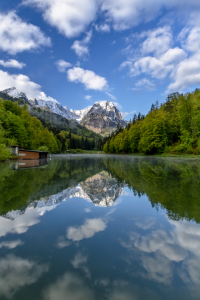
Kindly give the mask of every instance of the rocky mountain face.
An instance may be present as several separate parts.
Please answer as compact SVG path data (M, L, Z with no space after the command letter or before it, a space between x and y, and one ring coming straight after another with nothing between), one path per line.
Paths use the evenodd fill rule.
M0 92L5 93L14 98L22 99L23 101L28 102L28 99L25 93L18 91L15 87L11 87L11 88L3 90L3 91Z
M97 102L92 106L86 108L82 110L69 110L67 106L64 107L56 101L47 101L39 99L28 99L26 95L18 90L14 87L13 87L2 91L2 92L7 94L12 97L21 99L30 104L35 108L39 108L44 111L56 114L64 118L69 120L73 120L81 125L94 132L101 135L105 136L116 130L118 123L121 127L125 127L127 123L123 118L120 112L111 101L105 101Z
M119 111L112 102L108 101L104 101L99 103L97 102L95 103L83 118L80 123L80 124L93 131L99 134L103 135L107 135L113 131L116 130L118 123L121 127L125 127L127 123L123 118L120 112Z

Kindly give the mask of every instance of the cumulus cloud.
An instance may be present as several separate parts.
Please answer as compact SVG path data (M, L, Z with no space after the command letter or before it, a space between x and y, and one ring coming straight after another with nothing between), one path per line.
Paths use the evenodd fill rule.
M200 5L198 1L192 0L189 2L186 0L152 0L148 1L140 0L142 1L134 0L86 0L73 0L75 1L67 0L23 0L24 5L30 5L35 6L43 12L43 17L46 22L55 27L68 38L77 36L86 30L87 26L93 22L98 14L103 20L100 24L96 24L95 28L97 31L106 32L110 31L111 26L116 30L121 31L138 25L143 22L148 22L158 17L162 13L164 9L168 9L175 8L179 11L186 11L186 15L192 12L200 9Z
M109 25L105 23L103 24L101 24L97 25L99 24L95 25L95 27L96 31L101 32L110 32L110 25Z
M35 98L44 100L57 101L51 97L46 95L45 93L41 91L41 86L38 84L30 80L31 79L27 76L22 74L10 74L1 70L0 71L0 91L14 86L15 87L20 91L25 93L26 94L28 98Z
M45 36L43 32L36 26L25 22L14 12L12 11L6 14L0 12L0 49L9 53L10 54L14 54L19 53L25 51L37 49L42 46L51 46L51 42L50 38Z
M0 261L0 295L1 295L7 298L11 298L21 287L32 284L38 280L39 278L43 273L48 271L48 266L44 265L39 265L35 262L31 260L21 258L13 255L10 255L3 258Z
M85 98L88 102L90 100L92 96L88 95L86 95Z
M79 241L86 238L90 238L94 236L97 233L105 230L107 225L106 224L101 218L98 218L94 219L87 219L84 223L84 224L78 227L69 227L67 230L67 238L73 241Z
M0 61L0 65L2 65L4 67L8 67L21 69L26 66L26 64L21 62L18 62L18 61L14 59L11 59L7 61L1 60Z
M90 31L86 33L86 37L81 41L76 40L71 47L79 57L87 56L89 53L88 45L91 40L92 36L92 30L90 30Z
M142 89L153 90L155 89L155 84L153 83L149 80L145 78L142 79L135 83L135 88L132 88L132 90L138 90Z
M172 38L173 38L170 26L163 26L165 27L160 27L154 30L142 33L141 37L147 36L146 40L142 43L142 52L145 53L154 53L158 54L165 53L170 47L172 43Z
M87 286L85 282L79 277L78 276L68 272L63 277L59 278L56 282L52 284L45 290L43 294L45 300L70 299L76 300L80 300L84 299L91 300L95 298L94 294L93 293Z
M154 0L148 1L140 0L142 1L134 0L102 0L101 10L105 15L107 19L113 24L113 29L121 31L130 28L139 24L143 22L147 22L152 20L156 18L164 9L176 8L179 10L184 10L188 13L196 9L200 9L200 4L197 0L192 0L189 2L186 0L159 0L161 1Z
M72 64L63 60L57 60L59 61L55 61L57 62L55 63L57 67L59 72L65 72L66 70L67 69L73 66L72 65Z
M174 80L168 87L168 88L167 92L174 91L183 91L189 87L192 86L196 85L200 85L200 51L198 52L187 59L184 60L179 63L172 75L172 77Z
M78 83L79 82L83 84L84 84L85 88L87 89L102 90L107 87L107 82L105 78L97 75L92 71L88 70L85 70L79 67L75 67L73 68L68 70L67 73L68 76L67 77L69 81Z
M87 27L95 18L97 10L97 1L91 0L86 0L82 1L78 0L46 0L40 1L42 0L24 0L23 3L25 5L32 5L38 7L43 13L43 17L46 22L58 29L60 33L65 35L66 37L71 38L77 36L81 33L85 31Z

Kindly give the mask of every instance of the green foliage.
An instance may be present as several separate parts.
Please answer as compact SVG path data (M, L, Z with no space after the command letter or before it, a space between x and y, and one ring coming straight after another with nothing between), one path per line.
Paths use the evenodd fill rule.
M174 153L200 154L200 147L199 143L200 133L200 90L196 89L193 93L181 94L175 93L168 95L166 102L159 107L158 101L157 103L152 105L150 111L145 117L140 114L134 116L132 124L130 122L124 130L119 130L114 134L112 134L109 138L104 140L104 145L103 150L107 153L134 153L139 152L147 154L151 154L167 152Z
M45 152L49 151L48 147L46 146L42 146L40 147L36 150L41 151L47 151Z
M24 148L31 150L44 149L48 149L52 153L57 153L64 152L70 148L77 149L93 150L97 141L97 135L90 134L90 131L86 130L85 132L86 136L83 136L71 133L69 130L62 130L60 131L51 126L49 123L46 129L38 118L34 116L32 117L27 109L26 105L22 106L22 107L17 104L19 103L9 100L4 100L0 99L0 124L2 124L0 130L0 141L3 154L1 156L3 160L6 156L5 145L17 145ZM53 131L49 130L49 129L53 128Z

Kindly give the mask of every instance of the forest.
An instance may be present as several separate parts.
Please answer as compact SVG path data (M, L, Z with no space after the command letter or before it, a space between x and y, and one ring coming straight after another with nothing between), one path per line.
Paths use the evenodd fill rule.
M158 154L164 153L179 154L200 154L200 90L198 89L191 93L181 94L177 93L169 94L166 100L166 102L160 105L157 101L156 104L152 104L150 111L146 116L142 116L139 112L138 116L134 115L133 120L127 125L125 129L120 128L106 139L104 143L103 150L107 153L131 153Z
M27 108L27 105L20 106L16 101L14 102L10 100L4 100L0 98L0 161L10 158L10 153L6 146L18 145L20 147L25 148L31 150L39 150L48 151L52 153L59 153L64 152L69 149L79 149L90 150L94 149L96 141L95 138L89 138L84 136L80 136L73 133L67 130L58 131L55 133L41 123L41 121L34 116L31 116Z

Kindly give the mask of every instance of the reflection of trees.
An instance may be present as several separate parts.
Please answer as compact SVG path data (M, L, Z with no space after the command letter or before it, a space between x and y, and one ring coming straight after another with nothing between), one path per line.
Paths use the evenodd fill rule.
M199 183L200 177L200 165L198 161L169 159L167 158L162 159L150 158L127 158L123 159L122 158L108 159L104 159L104 162L111 175L117 177L119 181L124 181L132 189L133 193L139 196L146 194L151 202L152 205L157 207L161 206L167 210L168 215L171 219L178 220L180 219L193 220L200 223L200 187Z
M94 203L101 203L106 206L115 201L119 196L125 183L132 190L134 194L139 196L146 194L151 202L152 206L158 209L160 205L167 210L168 215L171 219L178 220L183 218L187 220L194 220L200 223L200 189L199 185L200 175L200 166L196 161L186 160L146 158L120 157L88 158L83 157L78 158L64 159L53 159L46 168L30 169L16 171L10 170L8 164L2 164L0 168L0 213L4 215L7 211L25 208L27 204L36 200L60 193L68 188L72 188L76 186L80 183L82 189Z
M3 214L11 210L22 209L29 203L37 199L43 198L60 192L70 187L76 186L80 182L103 170L103 165L101 160L89 159L64 160L58 159L54 159L44 168L38 168L14 171L9 169L9 164L1 164L0 169L0 214Z

